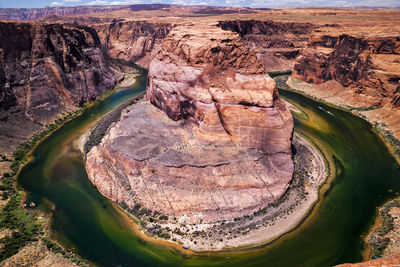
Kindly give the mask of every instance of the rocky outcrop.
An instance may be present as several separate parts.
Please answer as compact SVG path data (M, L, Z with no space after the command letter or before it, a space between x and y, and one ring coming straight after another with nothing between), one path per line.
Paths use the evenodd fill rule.
M219 25L222 29L229 30L236 32L243 38L245 42L256 54L261 63L262 63L267 71L273 71L292 70L295 62L296 57L300 54L301 50L306 47L308 38L311 33L318 26L308 23L288 23L271 21L247 20L229 20L225 21L220 21Z
M0 22L0 37L2 41L0 45L0 140L2 150L7 151L19 142L55 118L61 113L75 106L81 105L96 98L103 90L112 88L123 75L109 64L101 49L100 41L95 31L87 27L81 27L71 28L56 24L22 23Z
M318 35L314 35L311 39L309 44L297 61L294 70L293 77L311 83L320 84L330 80L338 81L347 91L351 91L352 94L363 95L363 99L356 98L350 105L378 106L387 101L396 103L396 94L398 89L400 76L400 41L398 36L366 37L365 38L346 35L334 36Z
M218 145L232 144L260 149L271 152L290 152L291 125L292 119L289 111L278 97L275 81L265 74L263 66L258 60L253 52L247 47L239 36L229 31L223 31L213 26L203 26L185 26L174 29L164 41L160 52L151 63L148 80L147 99L162 110L173 120L186 119L193 120L198 126L196 133L198 139L206 143L212 143ZM197 29L204 27L201 31Z
M162 48L150 65L146 96L149 101L140 103L129 109L103 139L100 145L93 148L87 155L87 171L90 179L104 195L132 209L139 207L168 215L171 221L203 223L229 219L251 213L276 201L285 193L293 173L293 163L291 157L291 143L293 123L289 110L279 98L275 83L266 73L255 55L244 43L239 35L208 24L198 25L185 25L172 29L162 44Z
M341 35L321 33L312 36L307 47L297 60L292 77L315 85L312 94L323 98L336 104L353 107L371 111L364 113L370 121L384 123L393 133L396 137L400 139L400 111L399 107L400 53L400 35L372 34L368 36L348 35Z
M158 52L160 48L161 42L167 35L173 26L165 23L152 23L144 21L120 21L105 24L93 25L99 36L102 45L110 57L119 58L132 61L139 65L148 68L149 65L152 59Z

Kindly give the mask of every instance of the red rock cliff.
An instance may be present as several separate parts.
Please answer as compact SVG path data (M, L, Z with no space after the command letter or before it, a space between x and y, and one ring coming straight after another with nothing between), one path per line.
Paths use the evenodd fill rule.
M396 107L398 104L398 97L400 74L400 41L399 36L383 36L361 37L346 35L333 36L317 34L311 38L307 47L298 59L294 69L293 77L310 83L319 84L332 80L339 82L345 88L343 89L351 94L362 96L357 98L344 100L346 104L357 106L379 106L391 101Z
M93 25L99 35L101 43L110 57L118 58L122 58L126 60L130 60L144 67L148 68L151 60L158 52L160 48L161 42L167 35L172 27L170 24L158 23L151 23L144 21L119 21L121 22L116 22L97 25Z
M245 42L256 54L261 63L262 63L267 71L273 71L292 70L296 58L300 53L302 49L306 47L308 38L311 33L317 26L307 23L288 23L271 21L247 20L236 20L228 21L220 21L218 26L225 30L230 30L237 33L243 38Z
M294 68L293 77L309 83L314 84L313 89L306 92L336 104L364 109L363 114L373 123L379 123L381 127L391 132L398 140L400 137L400 36L392 33L369 34L359 35L353 32L352 35L348 34L339 35L332 33L316 33L310 39L307 47L298 58Z
M34 131L40 129L43 125L55 118L70 107L82 104L93 99L103 91L112 88L123 76L107 62L106 58L101 50L100 41L95 31L88 27L78 27L72 28L56 24L22 23L0 22L0 77L0 120L1 144L5 151L28 136Z

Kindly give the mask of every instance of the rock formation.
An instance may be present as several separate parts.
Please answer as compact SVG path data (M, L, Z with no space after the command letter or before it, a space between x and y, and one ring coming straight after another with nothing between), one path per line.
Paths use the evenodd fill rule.
M118 22L115 22L97 25L93 25L99 36L102 45L110 57L123 59L132 61L141 66L148 68L151 60L159 51L162 39L166 37L172 27L172 25L164 23L151 23L144 21L122 21Z
M316 85L312 94L322 97L336 104L349 106L371 111L365 114L372 121L385 123L398 139L400 137L400 111L399 107L400 85L400 43L398 35L384 34L372 34L365 36L361 36L355 33L339 35L332 33L328 34L324 32L313 34L307 47L297 59L292 77Z
M301 23L289 22L289 23L270 21L248 20L228 20L226 21L220 21L218 25L223 29L237 32L244 40L247 45L256 53L257 57L264 66L267 71L273 71L292 70L295 63L295 59L300 53L302 49L306 47L308 38L311 33L318 26L308 23Z
M132 209L139 207L156 211L183 222L212 222L246 215L276 201L285 193L292 176L291 142L293 123L289 110L279 98L275 83L266 73L255 55L244 43L238 34L211 25L186 25L174 28L163 42L161 49L150 65L146 96L148 100L132 107L123 114L120 121L105 136L99 146L93 148L87 155L87 171L90 179L104 195Z
M76 106L94 99L103 91L114 87L117 81L124 75L109 63L101 50L99 38L93 28L83 27L72 28L56 24L24 23L0 22L0 75L0 141L2 150L6 151L55 118L70 107Z
M160 52L150 64L148 86L146 94L149 101L162 110L173 120L186 119L194 120L198 127L195 133L199 140L205 143L212 143L218 145L232 144L260 149L269 152L290 152L291 123L292 119L286 107L278 98L278 94L274 80L265 74L263 66L257 59L255 55L239 36L229 31L218 30L216 27L204 26L188 26L175 28L164 41ZM201 31L197 29L204 27Z

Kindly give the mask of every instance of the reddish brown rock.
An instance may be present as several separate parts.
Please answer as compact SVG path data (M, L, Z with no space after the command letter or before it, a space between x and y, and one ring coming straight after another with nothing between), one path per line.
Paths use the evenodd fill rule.
M357 106L368 106L385 104L388 102L396 102L395 97L399 85L400 73L400 42L397 36L369 36L361 37L347 35L331 36L317 34L312 37L309 44L298 59L294 69L293 77L305 81L309 83L320 84L330 80L334 80L340 83L344 87L346 91L350 91L354 94L365 96L361 98L355 98L353 102L346 101L348 105Z
M172 24L162 23L151 23L144 21L120 21L97 25L93 25L99 36L102 45L110 57L119 58L132 61L144 67L148 68L150 62L160 49L161 42L167 35L172 27Z
M182 222L215 222L249 214L278 200L285 192L292 177L293 165L290 146L293 128L293 122L290 112L279 98L274 81L265 73L262 65L237 34L208 25L187 25L173 29L164 41L161 50L150 65L147 92L147 97L153 105L145 101L130 108L104 138L99 146L95 147L88 153L86 166L89 178L104 195L132 209L139 203L141 207L168 215L171 221L175 218Z
M56 24L0 22L0 78L0 147L2 151L11 151L16 144L54 119L61 113L94 99L104 90L113 88L123 76L122 72L107 60L101 49L99 38L94 30L88 27L68 27Z
M290 152L290 140L292 133L293 124L290 112L278 97L275 81L266 74L262 65L255 55L237 34L208 25L199 26L185 26L174 28L163 43L161 51L151 63L149 73L147 93L147 99L162 110L173 120L186 119L192 120L197 124L196 135L201 142L219 145L232 144L260 149L270 152Z
M396 138L400 138L399 84L400 76L400 43L398 35L388 34L381 34L359 35L353 31L353 35L345 34L341 35L322 33L313 35L307 47L298 58L292 77L316 85L311 93L339 105L349 106L364 109L372 109L364 114L372 122L384 123Z
M310 34L318 26L308 23L284 22L252 20L229 20L225 21L220 21L218 26L225 30L230 30L238 33L244 40L247 45L256 53L257 57L264 66L267 72L275 71L292 70L295 63L295 59L306 46Z

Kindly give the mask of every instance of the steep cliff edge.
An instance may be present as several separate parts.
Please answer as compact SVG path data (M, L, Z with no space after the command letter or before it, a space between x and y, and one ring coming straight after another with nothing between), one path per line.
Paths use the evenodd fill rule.
M308 38L312 31L317 28L317 26L309 23L283 22L252 20L227 20L225 21L220 21L218 26L225 30L230 30L238 33L243 38L245 42L256 54L258 58L268 72L275 71L292 70L295 63L295 59L306 46Z
M321 33L315 33L310 40L308 45L297 59L292 77L315 85L307 93L323 98L335 104L353 107L362 111L364 115L373 122L384 123L393 133L395 137L400 138L400 106L399 102L400 90L400 36L388 34L373 35L375 34L361 36L356 34L351 35L347 34L340 35Z
M95 31L88 27L68 27L56 24L24 23L0 22L0 75L0 151L11 152L16 145L62 113L96 98L102 91L114 87L117 81L123 78L123 74L119 69L108 62L101 49L100 41Z
M122 21L118 22L114 22L110 23L93 25L92 27L96 29L98 35L101 43L110 57L119 58L132 61L141 66L148 68L152 58L158 53L162 41L167 35L173 26L171 24L161 23L154 23L143 21Z
M99 146L93 148L87 155L87 171L90 179L104 195L141 214L165 214L168 222L197 223L214 223L221 220L228 220L248 214L276 201L285 193L292 178L293 166L291 155L291 143L293 123L289 110L279 98L275 83L265 72L262 65L237 34L223 30L213 25L185 25L174 28L163 42L161 49L150 65L146 98L151 102L144 101L128 109L121 119L106 135Z

